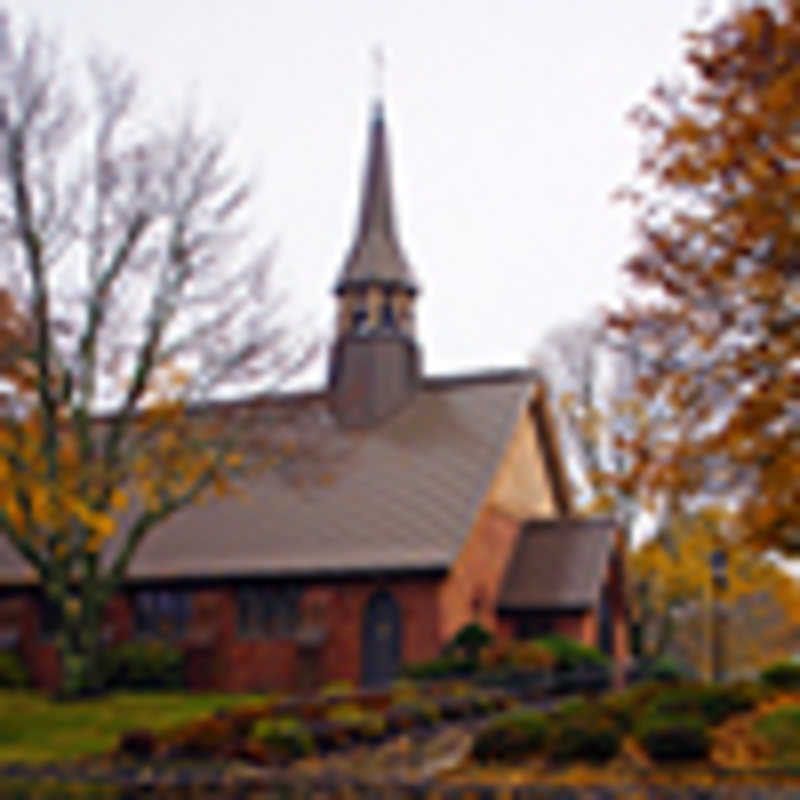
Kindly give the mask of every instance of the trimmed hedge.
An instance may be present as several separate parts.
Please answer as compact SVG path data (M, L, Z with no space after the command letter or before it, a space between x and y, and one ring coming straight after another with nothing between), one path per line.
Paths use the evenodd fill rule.
M770 665L763 670L761 674L761 679L764 683L773 688L785 690L800 690L800 662L794 661L782 661Z
M500 760L515 760L542 749L547 738L548 726L547 717L541 712L534 710L517 709L500 715L479 731L475 739L472 752L475 758L481 761Z
M708 755L711 745L711 739L706 722L698 716L687 714L667 716L652 714L642 719L635 731L635 737L652 759L659 761L674 761L703 759Z
M416 680L425 680L441 678L452 676L466 676L475 672L477 665L475 661L469 658L457 655L444 655L439 657L418 663L405 665L402 669L403 675Z
M619 751L622 741L622 733L614 721L600 713L598 708L595 713L574 713L554 718L549 731L547 745L548 754L553 761L559 762L579 759L594 762L604 762L615 756Z
M646 666L642 677L646 680L652 680L667 683L677 683L689 677L686 671L675 658L668 656L662 656Z
M652 715L657 716L692 715L700 717L707 723L713 726L719 725L732 714L750 710L755 707L759 699L757 687L747 683L739 684L715 685L692 684L666 690L654 697L648 706L646 716Z
M0 652L0 688L15 689L25 688L29 683L29 674L24 664L19 656L16 652L7 651L5 652Z
M105 682L107 687L125 689L181 689L184 684L184 659L182 651L178 648L160 641L127 642L110 649L105 656Z
M611 665L610 659L598 649L584 645L570 638L557 634L553 634L533 640L534 643L550 651L555 661L554 666L556 670L572 671L582 668L593 667L605 669L609 669Z

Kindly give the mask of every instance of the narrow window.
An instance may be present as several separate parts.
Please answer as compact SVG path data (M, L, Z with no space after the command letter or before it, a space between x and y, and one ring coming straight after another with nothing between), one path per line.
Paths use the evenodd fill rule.
M393 329L395 326L395 316L393 307L390 299L387 298L383 305L382 312L382 327L389 329Z
M136 633L141 636L150 636L171 639L181 638L184 634L189 621L191 606L191 597L187 592L171 589L139 590L134 594L134 618Z
M352 327L355 332L362 332L366 330L368 321L368 313L366 309L363 305L361 305L354 309L352 316Z

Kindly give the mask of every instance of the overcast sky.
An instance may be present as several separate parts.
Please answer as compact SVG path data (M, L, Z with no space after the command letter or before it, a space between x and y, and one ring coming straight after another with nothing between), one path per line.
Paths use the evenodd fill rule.
M141 75L143 93L160 104L182 108L190 97L202 117L228 133L238 169L259 179L254 215L260 239L279 241L278 279L291 290L297 312L309 316L320 331L329 336L333 307L330 291L354 229L372 87L370 50L378 43L386 54L385 94L400 234L423 289L417 311L428 373L522 364L546 329L577 318L615 297L621 284L618 265L632 248L630 209L610 203L611 191L634 172L638 138L624 116L660 76L674 76L681 64L681 34L697 20L699 0L558 0L554 1L320 0L22 0L9 8L15 29L34 21L64 41L73 60L96 48L121 57ZM322 361L309 378L319 380L324 373Z

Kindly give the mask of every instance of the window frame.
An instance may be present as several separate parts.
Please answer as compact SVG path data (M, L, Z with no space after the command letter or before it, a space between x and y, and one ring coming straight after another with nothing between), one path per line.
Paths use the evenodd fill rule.
M131 598L134 637L138 639L159 639L169 641L180 641L185 637L191 620L192 610L192 592L187 589L164 587L142 587L133 590ZM150 605L149 609L143 609L144 605ZM164 625L165 620L170 626Z
M237 637L247 640L289 640L294 638L300 626L300 603L303 590L299 584L251 583L237 585L236 606Z

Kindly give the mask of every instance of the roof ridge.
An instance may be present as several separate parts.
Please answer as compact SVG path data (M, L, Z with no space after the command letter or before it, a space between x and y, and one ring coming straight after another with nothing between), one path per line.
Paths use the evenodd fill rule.
M423 376L422 388L431 390L444 389L457 385L469 385L487 383L500 383L530 381L543 382L543 378L540 372L534 368L520 367L522 368L489 368L469 372L427 376Z

